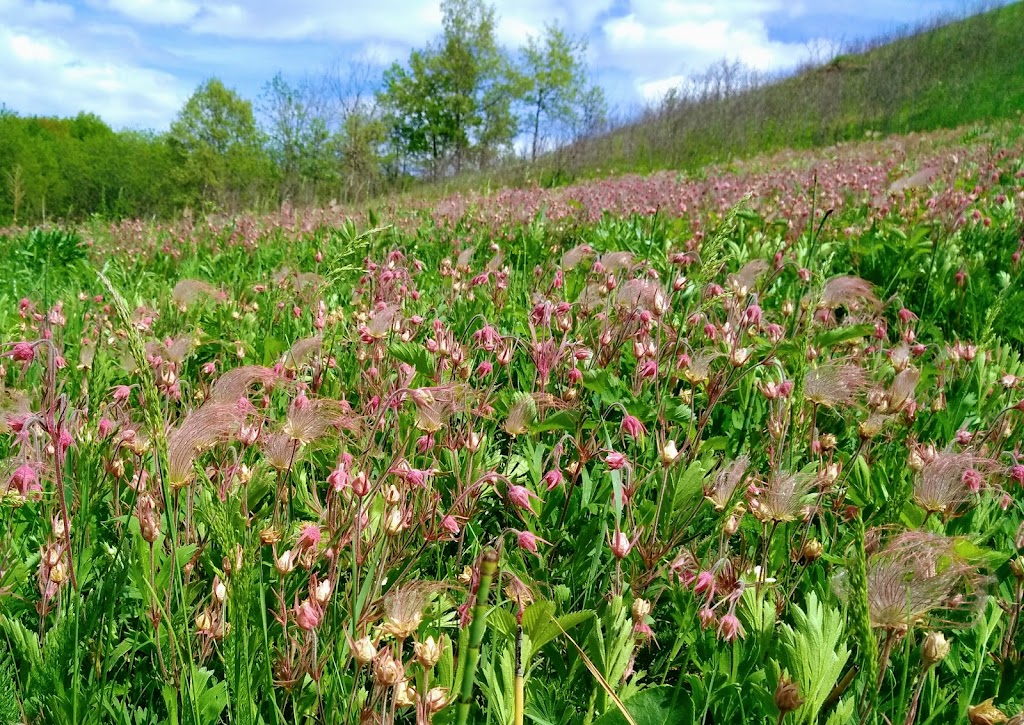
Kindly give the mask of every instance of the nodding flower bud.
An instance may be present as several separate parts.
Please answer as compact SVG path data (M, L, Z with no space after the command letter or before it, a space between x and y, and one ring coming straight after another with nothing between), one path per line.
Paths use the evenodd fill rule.
M440 658L442 651L441 643L434 640L433 636L429 636L422 642L416 642L414 645L414 654L417 662L427 669L431 668L437 663Z
M789 677L788 673L784 672L779 679L773 698L775 704L782 714L786 714L792 712L800 707L804 702L804 698L800 697L798 685Z
M662 447L659 455L662 465L668 467L678 459L680 455L674 441L668 440Z
M806 563L810 563L818 560L823 554L824 548L821 542L817 539L808 539L803 545L799 553L800 560Z
M291 572L295 565L295 554L290 550L286 550L275 560L275 568L280 576L284 576L290 572Z
M652 607L649 601L644 599L639 598L633 601L631 610L632 616L635 621L641 621L651 614Z
M448 690L440 687L436 687L430 689L423 698L423 703L429 713L436 713L448 705Z
M217 577L215 575L212 591L213 600L218 604L223 604L226 599L227 592L225 584Z
M923 641L921 649L922 663L926 668L943 660L948 654L950 650L950 644L941 632L932 632L927 635Z
M353 657L359 665L366 665L373 661L377 655L377 651L369 637L365 636L355 641L352 645Z
M639 419L631 415L625 415L622 421L621 428L623 434L631 438L637 438L642 436L646 431L645 427Z
M632 546L632 544L627 536L622 531L618 530L611 536L610 547L613 554L617 559L622 559L627 556Z

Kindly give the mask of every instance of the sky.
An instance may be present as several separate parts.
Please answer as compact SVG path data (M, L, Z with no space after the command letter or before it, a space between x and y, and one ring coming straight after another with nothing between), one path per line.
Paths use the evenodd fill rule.
M95 112L115 128L165 130L196 86L214 75L248 99L255 101L265 83L278 72L294 81L354 62L379 71L436 37L442 25L438 0L7 0L0 0L0 105L23 115L73 115L81 111ZM980 7L969 0L556 0L495 0L499 42L514 50L552 21L588 42L588 62L594 79L603 87L612 110L624 116L720 59L738 60L761 71L783 71L844 42L879 36L940 16L965 14Z

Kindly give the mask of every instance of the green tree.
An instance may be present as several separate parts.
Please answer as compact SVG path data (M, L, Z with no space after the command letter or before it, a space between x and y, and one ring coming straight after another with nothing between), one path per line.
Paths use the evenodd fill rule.
M604 116L604 99L599 87L588 85L585 55L587 46L585 40L571 37L557 24L547 25L541 38L531 37L520 53L520 71L522 87L523 129L531 137L531 160L535 160L547 140L564 141L567 136L578 135L581 130Z
M330 127L330 119L322 110L316 89L309 81L293 86L279 73L265 85L260 101L260 108L266 120L266 135L269 153L277 168L280 180L279 194L280 200L291 199L315 203L322 188L337 181L337 160Z
M516 121L511 109L517 87L517 78L508 59L495 40L495 9L479 0L444 0L442 4L443 30L441 37L428 48L414 50L405 66L395 64L384 74L383 89L378 99L390 123L392 141L401 169L423 168L436 180L450 171L458 173L468 165L487 166L503 151L510 149L516 133Z
M184 202L191 204L211 204L227 210L235 210L252 206L268 183L270 166L262 145L251 104L214 77L200 85L186 103L171 126L168 139L177 164L177 179L185 195Z

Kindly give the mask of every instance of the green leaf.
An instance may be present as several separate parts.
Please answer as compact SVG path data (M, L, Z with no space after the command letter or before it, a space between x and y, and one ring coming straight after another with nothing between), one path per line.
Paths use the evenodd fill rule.
M696 721L692 702L688 699L683 699L676 687L660 686L647 689L624 701L625 707L637 725L664 725L668 723L692 723ZM617 709L613 709L594 721L594 725L627 725L627 720Z

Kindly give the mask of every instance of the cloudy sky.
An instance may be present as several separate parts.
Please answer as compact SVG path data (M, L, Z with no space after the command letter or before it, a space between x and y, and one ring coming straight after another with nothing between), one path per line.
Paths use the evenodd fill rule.
M165 129L198 82L215 75L250 99L257 97L263 84L278 71L294 79L357 59L384 67L436 36L440 29L439 0L95 0L0 0L0 104L21 114L73 114L81 110L94 111L116 127ZM588 40L591 68L615 109L625 113L725 56L764 70L784 69L805 60L812 51L835 42L871 37L944 14L962 14L978 6L969 0L579 0L496 0L500 41L513 49L551 20Z

